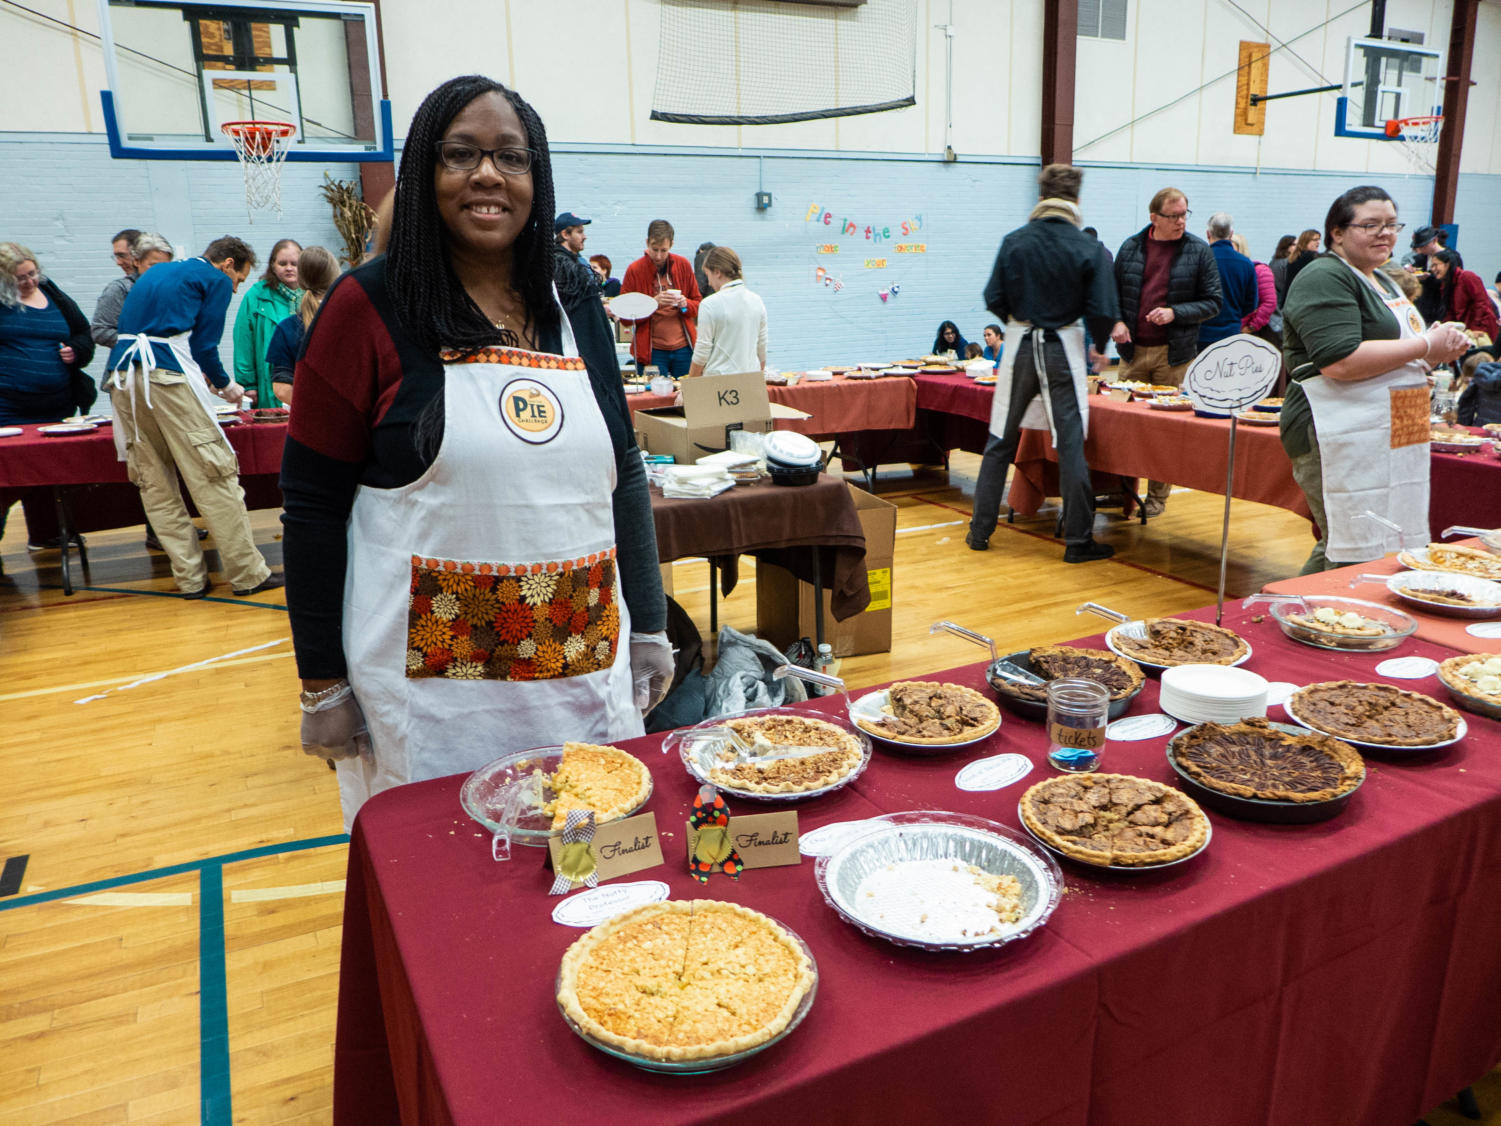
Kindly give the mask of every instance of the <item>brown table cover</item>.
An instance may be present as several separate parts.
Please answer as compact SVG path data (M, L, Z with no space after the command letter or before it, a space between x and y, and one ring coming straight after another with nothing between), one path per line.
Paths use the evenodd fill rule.
M783 921L811 945L821 975L809 1018L781 1044L724 1073L693 1077L652 1075L594 1050L568 1030L553 1001L561 953L581 932L554 924L540 856L528 849L504 865L491 860L488 836L461 813L458 776L397 788L368 803L353 829L345 905L334 1099L339 1126L546 1121L642 1123L971 1122L1027 1126L1252 1126L1297 1122L1406 1126L1501 1059L1501 960L1494 955L1501 911L1501 723L1469 714L1469 737L1440 753L1370 761L1369 778L1337 819L1309 826L1258 825L1210 813L1214 837L1201 856L1160 871L1118 875L1063 862L1067 890L1050 923L1027 939L991 954L930 954L869 938L842 922L818 895L810 861L695 885L679 856L694 783L654 735L626 743L655 773L652 804L670 863L632 878L666 880L674 898L713 897L744 903ZM798 806L801 830L893 810L942 809L988 817L1016 829L1019 792L1048 773L1043 726L1006 713L1001 730L975 748L935 758L878 751L864 776L845 790ZM1385 655L1339 655L1292 643L1271 623L1233 612L1225 620L1255 646L1248 667L1276 680L1379 679L1373 668ZM994 793L958 791L953 775L967 760L1003 752L1020 753L1037 765L1024 781ZM1172 782L1161 738L1107 745L1104 769ZM981 664L932 675L986 691ZM1131 714L1155 711L1159 682L1149 679ZM1412 639L1398 653L1443 658L1450 650ZM809 708L837 712L842 702L824 698Z
M880 430L910 430L914 422L917 391L911 377L884 377L873 379L853 379L837 376L827 381L800 382L787 386L767 386L770 401L808 413L809 419L777 419L774 429L789 430L822 439L849 432ZM627 402L632 412L672 405L674 396L649 393L627 395Z
M719 566L722 592L729 595L738 580L738 554L753 553L761 561L783 566L806 581L812 581L811 549L818 549L821 584L831 592L831 613L839 621L863 611L870 599L866 573L864 533L847 484L841 479L822 473L812 486L779 486L767 478L703 499L667 499L652 485L651 494L659 557L662 562L699 555L715 559Z
M1383 584L1371 583L1351 584L1362 574L1389 575L1405 569L1394 554L1383 559L1269 583L1262 588L1266 593L1313 595L1353 598L1388 605L1411 616L1417 624L1416 637L1464 652L1501 652L1501 638L1478 637L1467 632L1467 627L1479 621L1494 620L1453 617L1427 612L1396 597ZM1452 541L1478 550L1484 548L1478 539Z

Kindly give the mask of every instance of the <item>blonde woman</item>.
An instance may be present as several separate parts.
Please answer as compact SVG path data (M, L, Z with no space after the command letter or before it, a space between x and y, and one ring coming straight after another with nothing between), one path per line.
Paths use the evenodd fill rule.
M764 302L744 285L741 260L734 250L717 245L704 257L703 270L715 291L699 307L698 332L688 376L733 374L764 370L766 361L767 319Z
M302 248L294 239L282 239L274 244L265 272L247 291L240 304L235 320L233 333L235 378L247 391L257 407L274 407L280 404L273 390L271 371L266 361L267 349L272 335L282 320L295 313L300 296L297 279L298 263Z
M302 250L298 265L297 285L303 292L298 310L278 324L267 348L266 363L270 370L275 396L283 404L291 406L294 370L305 334L328 290L340 275L338 260L332 252L320 246L312 246Z

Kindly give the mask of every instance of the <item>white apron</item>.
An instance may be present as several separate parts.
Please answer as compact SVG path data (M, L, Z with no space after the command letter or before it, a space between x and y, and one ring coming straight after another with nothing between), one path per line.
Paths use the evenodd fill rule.
M1020 423L1021 429L1048 429L1056 448L1057 430L1053 417L1043 356L1045 329L1033 330L1029 323L1008 320L1006 327L1007 345L995 370L996 377L989 432L997 438L1003 437L1008 421L1014 363L1018 349L1027 346L1026 333L1032 332L1030 339L1040 391L1027 405ZM1088 393L1082 324L1076 323L1056 331L1069 364L1084 434L1088 435Z
M350 682L368 723L373 754L336 764L346 826L366 799L392 786L475 769L508 752L575 740L606 743L644 734L629 664L629 618L616 577L612 495L617 475L614 448L564 316L564 358L498 347L446 367L444 433L438 457L417 481L396 489L359 488L350 517L342 629Z
M1424 365L1415 361L1376 377L1352 382L1314 376L1300 382L1311 407L1323 470L1323 493L1328 527L1324 528L1326 557L1340 563L1358 563L1377 559L1394 550L1423 548L1429 542L1430 402ZM1347 263L1365 285L1371 285L1397 320L1403 340L1420 335L1426 327L1418 311L1399 291L1387 293ZM1402 527L1401 535L1359 514L1371 511Z
M142 334L120 334L117 340L130 342L130 346L121 358L119 367L108 375L106 382L110 388L124 391L130 398L134 409L138 391L147 408L151 407L151 374L157 367L152 344L161 344L169 348L180 365L185 382L205 411L208 423L217 431L226 448L233 449L217 422L214 397L188 345L190 330L170 337L155 337ZM127 461L127 439L123 427L115 426L112 430L118 461ZM139 438L139 430L137 421L133 437Z

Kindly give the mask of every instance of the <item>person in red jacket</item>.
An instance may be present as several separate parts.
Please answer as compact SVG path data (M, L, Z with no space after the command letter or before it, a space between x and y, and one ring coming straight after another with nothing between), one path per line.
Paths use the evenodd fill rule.
M660 374L678 377L688 373L696 340L696 320L701 298L691 261L671 253L675 232L669 221L658 219L648 224L645 253L626 269L620 292L639 292L655 298L658 308L649 317L636 321L632 350L639 376L648 363L656 365Z
M1478 274L1462 268L1462 260L1456 251L1444 248L1433 255L1429 264L1430 272L1439 280L1442 305L1442 315L1445 319L1460 322L1476 343L1483 343L1476 338L1483 333L1493 344L1501 335L1496 311L1487 294L1483 281Z

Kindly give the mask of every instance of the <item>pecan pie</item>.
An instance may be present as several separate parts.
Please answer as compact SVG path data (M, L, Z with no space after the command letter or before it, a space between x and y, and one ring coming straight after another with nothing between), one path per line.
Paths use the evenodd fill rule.
M815 980L813 963L797 940L777 922L758 912L727 902L699 900L654 903L624 913L590 930L569 947L562 960L556 998L566 1014L589 1037L634 1055L656 1060L684 1061L722 1057L761 1045L786 1029Z
M1024 824L1043 842L1071 859L1099 866L1145 867L1169 863L1191 855L1207 842L1208 820L1195 802L1181 792L1154 781L1126 775L1104 773L1060 776L1039 782L1025 792L1019 805Z
M560 766L548 779L548 785L557 797L543 806L544 811L553 817L554 830L564 828L568 810L589 808L595 812L597 823L619 819L641 807L651 795L652 783L650 772L640 760L616 747L564 742Z
M1027 657L1033 672L1047 680L1070 678L1084 678L1103 685L1109 690L1111 700L1121 700L1139 691L1146 677L1135 662L1109 651L1058 645L1035 646ZM1038 700L1046 699L1046 687L1008 683L1008 689L1016 695Z
M1178 766L1201 785L1236 797L1307 803L1327 801L1353 790L1365 778L1364 762L1353 748L1330 736L1314 733L1295 734L1279 730L1259 717L1232 724L1203 723L1176 739L1172 754Z
M1385 684L1339 681L1313 684L1300 689L1289 698L1286 710L1298 721L1321 732L1362 743L1393 746L1421 747L1453 739L1458 733L1460 717L1455 710L1428 696Z
M1112 631L1113 644L1128 656L1138 661L1161 666L1200 663L1231 665L1249 654L1249 645L1232 631L1208 623L1172 618L1155 618L1142 621L1146 634L1144 639L1132 638L1122 626Z
M736 762L730 749L708 772L710 780L733 789L755 793L794 793L821 789L839 782L860 766L864 756L860 742L846 730L826 721L801 716L765 715L730 719L725 724L754 747L765 747L768 751L777 746L828 747L828 751L805 756Z
M1445 685L1462 695L1474 697L1492 705L1501 706L1501 656L1494 654L1470 654L1448 658L1439 665L1438 676Z
M999 728L1000 716L996 705L972 689L955 684L919 681L893 683L888 690L889 703L882 709L884 714L878 719L856 717L857 725L869 732L894 742L933 745L967 742L984 737Z

